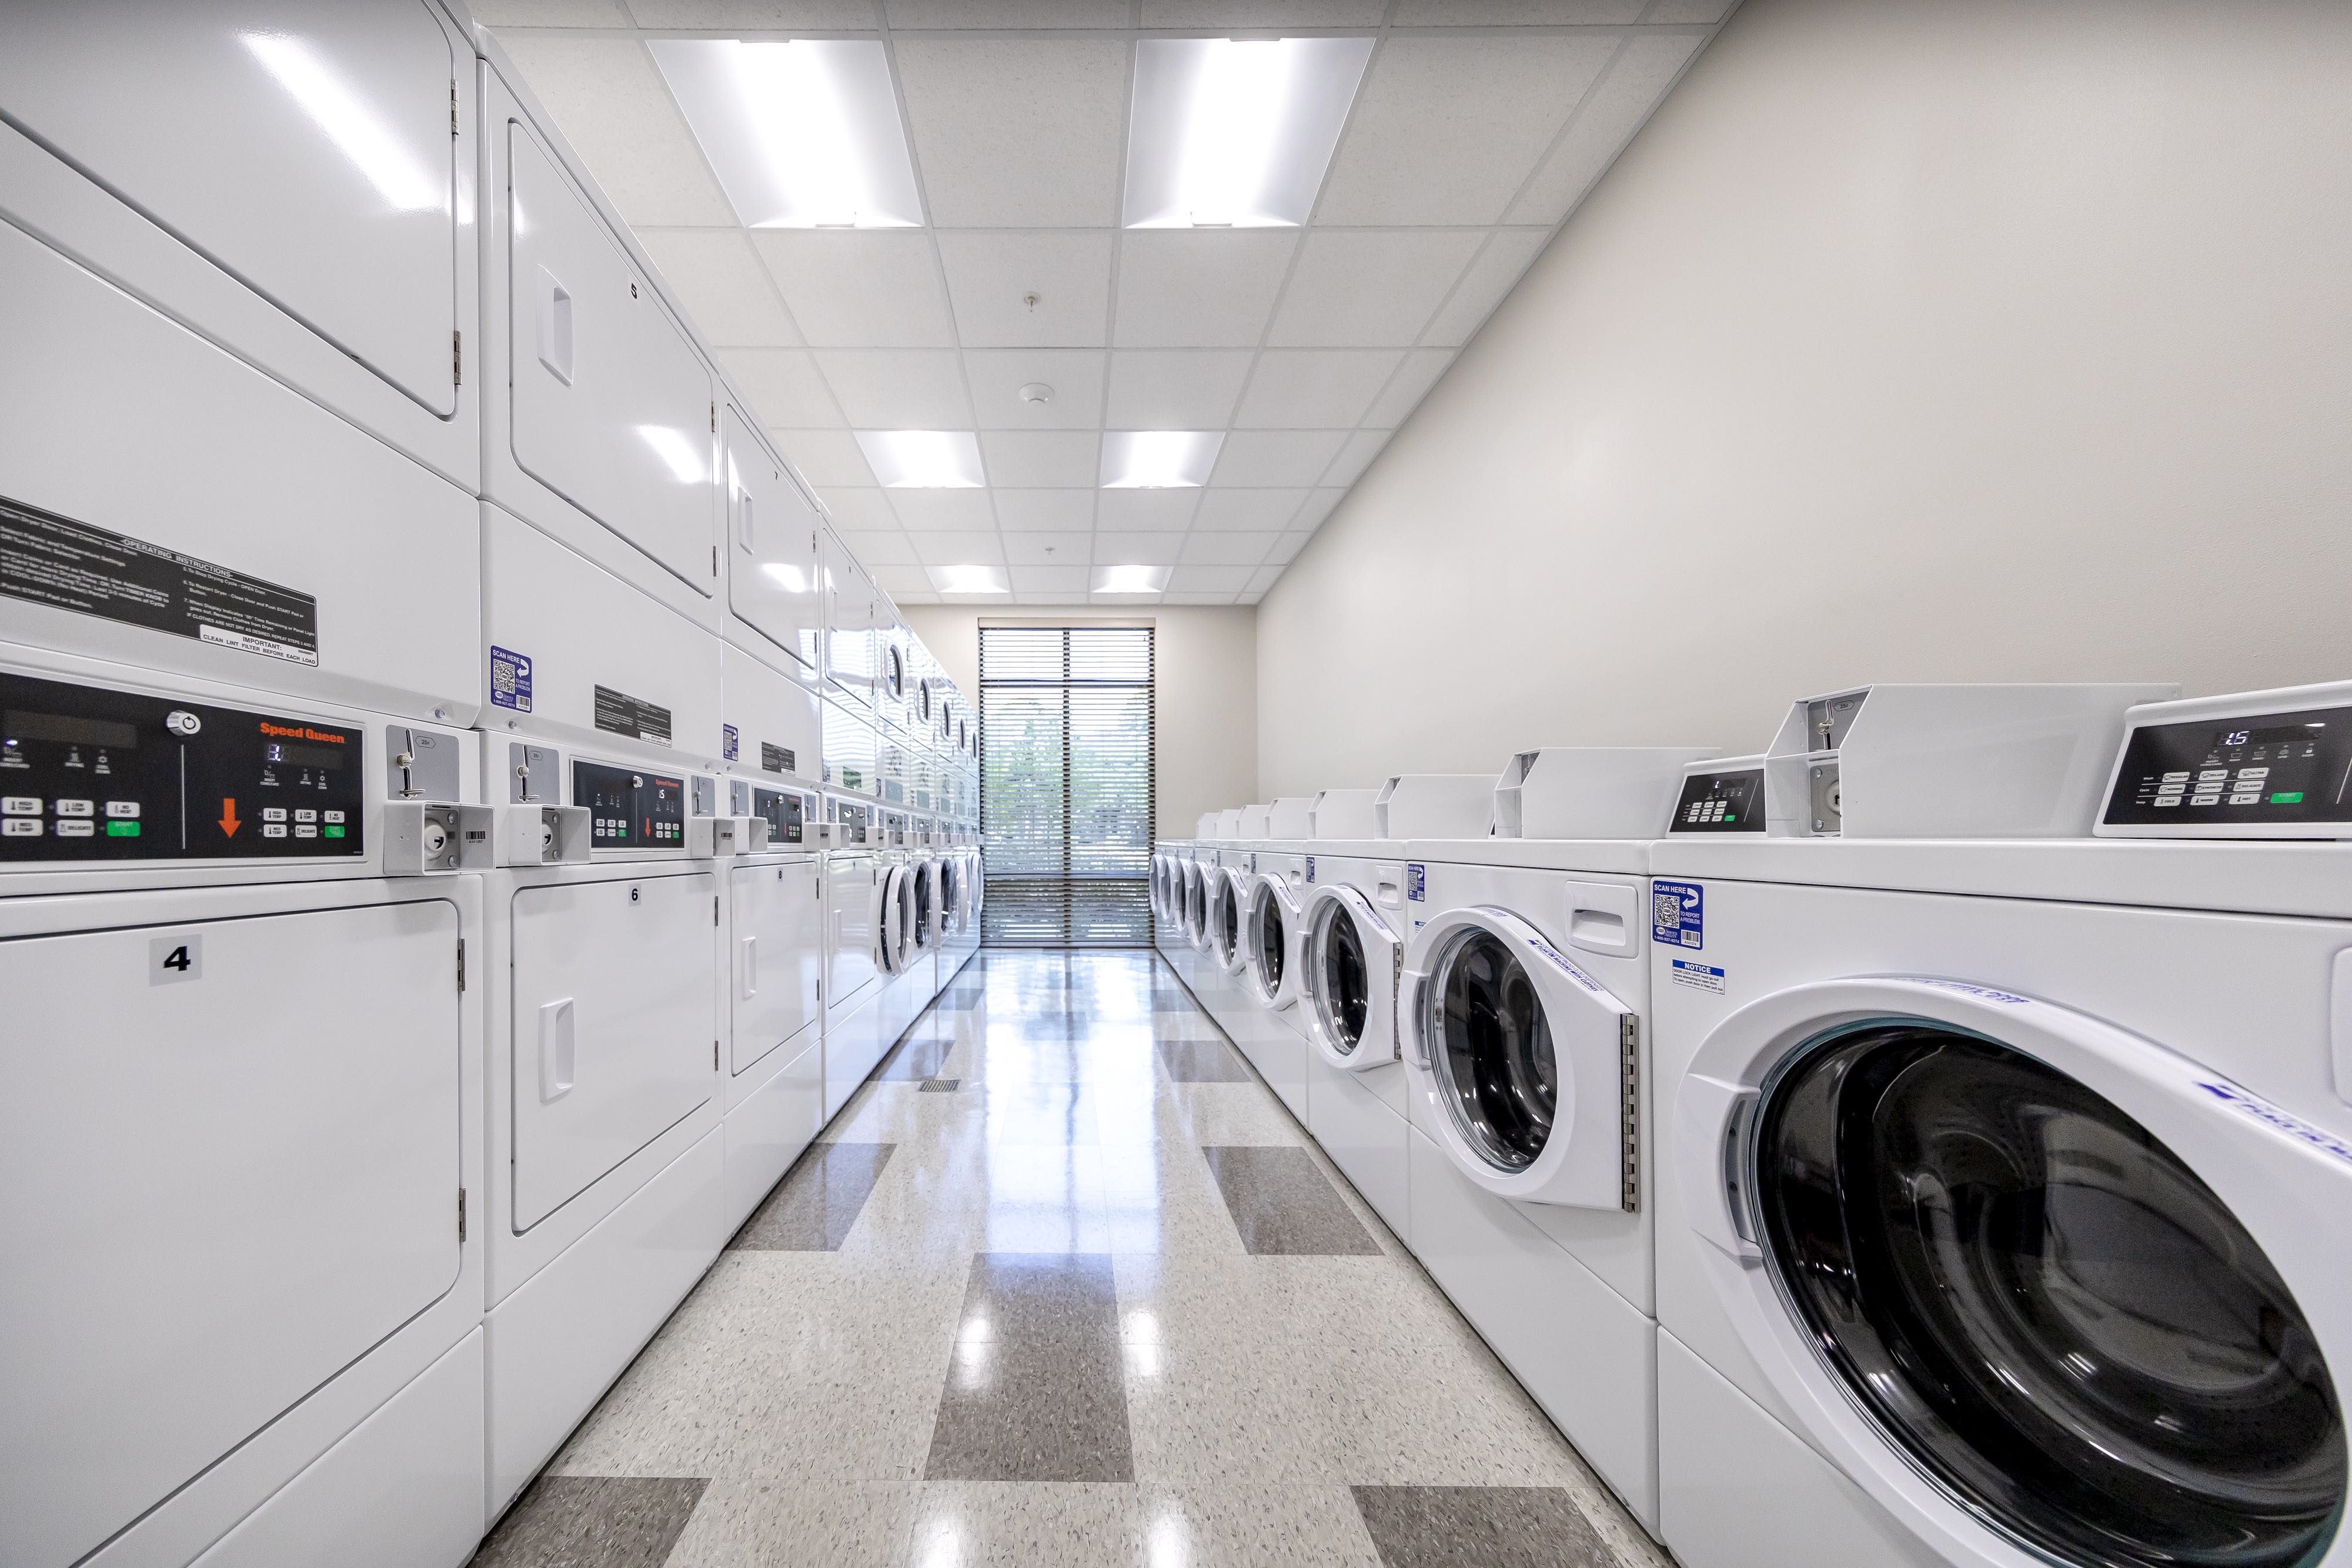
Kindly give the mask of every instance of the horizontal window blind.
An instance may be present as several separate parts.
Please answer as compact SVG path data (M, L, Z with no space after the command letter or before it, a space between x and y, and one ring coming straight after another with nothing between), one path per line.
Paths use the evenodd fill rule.
M1154 812L1153 645L1149 627L982 627L981 632L982 809L987 894L983 939L997 945L1149 945L1152 937L1148 881Z

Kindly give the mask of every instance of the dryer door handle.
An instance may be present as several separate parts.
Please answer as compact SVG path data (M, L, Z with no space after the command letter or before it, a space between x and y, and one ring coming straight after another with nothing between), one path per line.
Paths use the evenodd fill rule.
M576 1059L575 1009L573 998L544 1003L539 1010L539 1040L541 1100L551 1102L569 1092L574 1087Z
M741 954L742 996L747 999L755 997L757 992L757 936L747 936L740 940Z

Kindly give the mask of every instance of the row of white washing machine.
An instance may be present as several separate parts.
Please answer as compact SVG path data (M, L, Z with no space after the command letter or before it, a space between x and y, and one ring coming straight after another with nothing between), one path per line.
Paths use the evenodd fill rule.
M2347 1443L2332 1367L2352 1365L2352 685L2180 701L2172 686L1876 686L1795 703L1768 753L1728 759L1701 749L1567 747L1518 754L1498 778L1417 776L1204 817L1195 841L1160 845L1152 874L1160 952L1622 1501L1687 1568L2343 1563Z

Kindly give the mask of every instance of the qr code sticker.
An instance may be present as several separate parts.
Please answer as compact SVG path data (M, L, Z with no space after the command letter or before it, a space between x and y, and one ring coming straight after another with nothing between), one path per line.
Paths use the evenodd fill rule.
M1657 891L1654 895L1654 925L1662 929L1672 929L1680 924L1681 903L1677 894Z

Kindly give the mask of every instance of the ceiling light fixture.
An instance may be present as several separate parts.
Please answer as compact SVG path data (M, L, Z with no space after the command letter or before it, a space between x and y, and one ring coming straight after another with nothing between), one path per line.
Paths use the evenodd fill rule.
M1367 37L1264 39L1145 39L1139 43L1122 221L1127 227L1296 226L1307 221L1376 40Z
M654 38L647 45L740 218L751 227L919 227L922 211L887 58L877 40L796 40L778 42Z
M1009 593L1010 588L1001 569L986 565L961 564L929 569L929 575L939 591L950 593L995 594Z
M276 33L253 33L242 37L248 50L396 212L445 210L448 203L447 182L415 160L378 114L354 94L348 84L303 40Z
M1149 488L1195 487L1205 485L1223 440L1223 432L1149 431L1108 433L1104 437L1099 480L1104 488Z
M985 483L975 434L968 432L917 431L857 431L855 437L882 486L893 488L978 488Z
M1157 593L1163 591L1170 570L1168 567L1133 564L1106 566L1097 570L1091 591L1108 593Z

